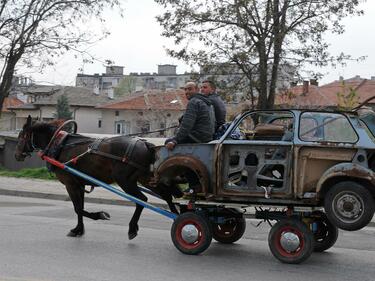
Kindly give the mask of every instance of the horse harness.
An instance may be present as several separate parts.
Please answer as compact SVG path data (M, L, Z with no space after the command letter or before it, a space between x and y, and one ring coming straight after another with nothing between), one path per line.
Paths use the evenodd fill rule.
M132 160L132 154L136 145L140 140L141 139L135 138L130 138L130 143L128 144L124 155L121 157L108 153L99 150L99 147L102 142L107 139L96 139L91 145L90 144L88 150L90 151L87 153L95 154L108 158L116 160L125 163L142 170L148 170L148 167L143 166L137 163Z
M88 147L87 151L73 158L64 164L75 164L78 160L80 158L87 154L95 154L104 157L119 161L125 164L128 164L136 168L146 171L149 168L139 164L132 160L132 155L137 142L141 141L141 139L135 138L130 138L125 153L122 157L101 151L99 149L100 144L109 138L105 138L103 139L97 139L92 143ZM91 140L87 140L75 142L69 144L65 144L66 140L69 135L66 131L60 131L55 137L52 141L47 151L43 153L48 156L56 159L60 155L62 148L68 146L72 146L84 143L91 142ZM51 171L52 169L51 164L47 165L48 169Z

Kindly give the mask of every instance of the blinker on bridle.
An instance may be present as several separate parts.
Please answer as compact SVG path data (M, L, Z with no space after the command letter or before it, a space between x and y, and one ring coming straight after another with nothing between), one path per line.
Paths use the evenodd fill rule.
M21 139L24 143L24 147L23 150L27 149L29 151L23 151L21 154L22 156L27 157L31 157L31 152L39 150L38 149L34 143L34 135L31 131L30 133L22 134Z

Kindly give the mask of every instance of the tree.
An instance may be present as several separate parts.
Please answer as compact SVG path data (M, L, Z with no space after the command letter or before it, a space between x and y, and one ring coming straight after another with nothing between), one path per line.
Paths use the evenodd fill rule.
M38 66L41 70L44 66L53 64L55 57L62 54L67 51L74 50L84 52L82 47L109 34L102 29L102 34L98 35L87 28L87 22L93 18L104 23L102 13L105 7L117 7L121 10L119 4L119 0L1 0L0 7L0 64L1 68L0 77L0 109L11 87L14 74L17 66L22 65L28 67Z
M341 86L342 90L336 94L337 96L337 105L340 110L346 110L348 111L353 109L354 108L359 104L359 97L357 91L352 87L350 87L346 86L345 81L342 81L342 85Z
M64 95L62 95L58 98L56 108L56 116L55 114L56 119L60 119L67 120L72 119L72 113L70 110L68 98Z
M135 77L129 76L125 76L120 82L114 89L115 96L118 97L122 97L127 95L130 94L136 90L136 81Z
M285 68L299 68L309 63L319 66L324 66L330 63L339 63L351 58L343 54L334 57L328 53L328 45L322 36L328 31L339 34L345 31L340 20L349 15L359 15L364 13L358 9L359 0L203 0L199 1L181 0L154 0L164 6L165 12L157 18L164 30L163 35L169 38L173 38L177 47L166 50L170 55L193 64L197 63L202 66L207 65L217 65L221 67L227 65L235 65L244 78L237 83L243 86L249 86L249 94L254 102L257 95L257 108L272 108L274 104L277 82Z

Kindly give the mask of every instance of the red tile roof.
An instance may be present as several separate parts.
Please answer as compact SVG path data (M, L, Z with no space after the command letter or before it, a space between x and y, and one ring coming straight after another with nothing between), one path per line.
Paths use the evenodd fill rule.
M124 110L175 110L180 111L186 109L187 101L183 90L171 90L167 91L151 91L141 92L134 95L129 96L121 100L111 103L96 107L101 109Z
M1 112L9 112L8 107L12 107L17 106L24 104L25 103L15 97L6 97L4 100Z
M276 98L276 104L287 104L291 106L307 107L312 106L337 106L339 102L337 93L347 95L351 89L355 90L357 94L359 103L362 102L370 97L375 96L375 80L362 79L357 77L355 78L349 79L342 81L335 81L321 86L309 85L308 87L308 91L304 93L304 86L295 86L281 93ZM369 102L371 103L375 103L375 99Z

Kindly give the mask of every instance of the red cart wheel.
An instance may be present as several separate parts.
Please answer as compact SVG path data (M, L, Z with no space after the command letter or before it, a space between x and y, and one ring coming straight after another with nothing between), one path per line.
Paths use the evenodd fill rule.
M206 219L201 216L191 212L187 212L177 217L172 226L171 233L171 237L174 244L176 248L184 254L195 255L199 254L206 250L209 246L212 240L212 232L208 223Z
M312 253L314 249L314 238L312 233L303 222L296 220L281 220L272 227L268 238L269 246L272 253L277 259L284 263L297 264L302 262L308 258Z
M220 243L229 244L233 243L239 240L243 235L245 231L246 227L246 222L244 218L234 218L227 221L223 224L216 224L216 223L212 225L213 234L213 238Z

